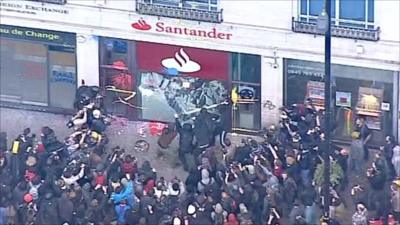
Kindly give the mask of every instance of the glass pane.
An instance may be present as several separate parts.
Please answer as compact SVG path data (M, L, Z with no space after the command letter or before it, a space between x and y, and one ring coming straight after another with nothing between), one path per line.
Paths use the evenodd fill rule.
M320 15L324 7L324 0L309 0L310 2L310 15L314 15L315 16Z
M192 117L198 113L202 107L206 107L210 113L220 114L218 105L225 101L228 95L226 84L220 81L210 80L202 80L198 78L183 76L168 76L153 72L143 72L140 77L140 81L138 89L139 99L141 99L142 114L140 118L147 120L152 120L166 122L173 122L175 119L173 114L178 114L180 115L179 119L184 122L191 122Z
M347 0L343 1L343 0L339 2L340 6L340 19L345 19L361 21L365 21L365 0Z
M374 22L374 0L368 0L368 22Z
M260 83L261 77L261 57L257 55L244 54L238 53L232 53L232 70L233 80L237 81L253 83Z
M251 85L240 83L234 83L233 87L237 94L237 102L236 107L233 107L233 118L232 123L234 128L239 128L253 130L259 130L261 126L261 114L260 101L261 91L260 86Z
M237 104L237 105L235 109L233 109L234 114L233 121L232 120L234 128L238 128L252 130L260 130L261 128L260 113L260 102L255 102L257 103Z
M59 51L49 51L49 57L50 81L49 85L50 97L50 105L54 107L67 108L73 108L73 101L74 101L77 84L76 71L76 67L75 52L61 51L63 49L59 49Z
M303 15L307 15L307 0L301 0L300 3L300 14Z
M325 4L325 0L309 0L310 6L310 15L316 16L320 15L322 11L324 8ZM335 0L331 0L331 17L334 18L335 18Z
M2 99L6 101L13 101L27 104L47 106L48 102L48 93L47 89L48 85L47 66L47 49L45 45L25 42L21 41L1 39L1 89Z
M154 5L155 4L166 5L171 6L178 6L180 2L180 0L154 0L152 1Z
M128 55L128 41L118 39L106 38L101 38L100 43L101 48L100 51L101 56L100 77L100 86L105 89L108 86L113 86L117 89L126 91L130 91L133 93L122 93L115 90L109 90L105 92L105 105L107 110L111 113L128 117L129 118L133 117L136 111L133 106L135 106L136 96L129 98L132 95L134 95L135 85L135 78L128 67L129 62Z

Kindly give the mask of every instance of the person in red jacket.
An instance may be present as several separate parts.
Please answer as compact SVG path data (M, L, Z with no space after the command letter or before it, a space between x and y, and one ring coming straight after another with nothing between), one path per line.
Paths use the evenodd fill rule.
M228 218L226 222L225 221L223 225L239 225L239 222L235 214L231 213L228 216Z

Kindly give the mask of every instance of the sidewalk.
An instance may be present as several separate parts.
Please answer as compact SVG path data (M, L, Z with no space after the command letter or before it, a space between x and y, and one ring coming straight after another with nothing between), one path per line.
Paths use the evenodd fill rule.
M152 166L157 170L160 177L163 176L167 179L171 179L176 176L181 179L186 179L187 174L181 166L175 166L179 161L177 156L178 138L173 141L169 149L162 150L164 156L158 157L160 149L157 143L158 136L151 136L147 131L145 137L141 137L139 133L139 127L144 124L145 132L148 128L147 124L139 122L121 120L114 122L107 129L106 133L110 140L108 145L108 149L118 145L137 157L140 166L144 160L150 161ZM4 108L0 108L0 131L7 132L9 147L14 138L21 134L24 128L31 127L32 133L36 133L39 137L41 127L48 126L54 130L59 140L63 141L65 137L71 134L72 130L67 128L66 124L70 117L68 116L17 109ZM136 141L141 139L145 139L150 144L150 148L148 152L138 152L134 150L134 145ZM244 136L240 135L231 136L232 143L239 143Z

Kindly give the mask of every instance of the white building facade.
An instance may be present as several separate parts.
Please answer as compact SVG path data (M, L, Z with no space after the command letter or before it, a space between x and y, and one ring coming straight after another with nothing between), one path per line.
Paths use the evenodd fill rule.
M315 19L323 7L323 1L298 0L284 1L239 1L217 0L202 1L170 0L119 1L101 0L73 1L53 0L49 2L37 1L1 1L1 106L21 106L56 112L71 109L76 88L84 81L87 85L98 85L112 94L109 100L112 112L124 115L133 120L171 122L175 113L180 114L184 120L196 108L205 106L217 112L218 106L227 96L234 95L235 106L219 113L227 118L226 126L237 131L256 132L269 125L279 122L279 106L300 103L309 97L317 103L323 100L324 54L324 37L315 33ZM400 137L400 108L399 104L400 68L400 2L395 0L382 1L372 0L352 1L332 0L333 12L332 65L335 117L337 124L335 138L348 141L355 118L363 116L376 134L374 142L379 143L387 133ZM128 91L122 94L109 88Z

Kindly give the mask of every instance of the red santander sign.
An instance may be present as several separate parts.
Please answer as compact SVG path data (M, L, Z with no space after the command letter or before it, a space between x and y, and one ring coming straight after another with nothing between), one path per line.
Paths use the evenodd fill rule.
M184 27L173 26L169 26L162 22L161 21L156 23L154 28L144 20L142 19L141 19L136 22L131 24L132 28L143 31L154 30L157 32L162 33L179 34L177 35L189 36L200 37L214 39L227 40L231 40L233 34L232 33L220 32L215 28L207 29L196 29Z

